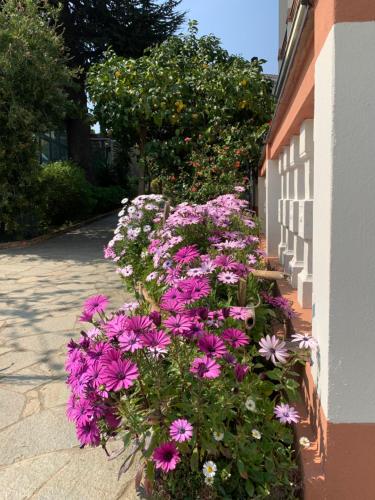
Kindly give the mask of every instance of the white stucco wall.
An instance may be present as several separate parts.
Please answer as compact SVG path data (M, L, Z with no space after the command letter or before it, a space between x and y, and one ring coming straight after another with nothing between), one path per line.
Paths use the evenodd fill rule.
M261 229L264 234L265 232L266 209L266 180L265 176L263 177L259 177L258 180L258 213L261 224Z
M315 376L323 408L329 421L345 423L375 422L374 362L375 358L375 116L375 65L371 59L375 51L375 22L362 23L341 23L333 27L317 60L315 71L315 113L314 136L315 147L314 184L314 220L313 235L314 245L313 266L314 270L313 293L313 334L318 339L320 348L314 366Z
M279 200L281 190L280 177L278 173L278 162L275 160L267 160L266 167L266 178L265 182L266 192L266 251L268 256L273 257L278 256L278 246L280 239L280 227L278 223L278 198Z

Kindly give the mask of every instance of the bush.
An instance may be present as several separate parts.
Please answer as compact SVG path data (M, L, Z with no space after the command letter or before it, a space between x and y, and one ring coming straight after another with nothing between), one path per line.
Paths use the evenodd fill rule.
M104 187L100 186L92 186L92 194L95 200L95 213L104 213L116 208L121 204L121 200L125 194L125 189L120 186L108 186Z
M40 2L11 0L1 1L0 14L0 164L0 231L3 239L21 238L37 234L39 230L37 212L38 177L40 169L37 158L37 134L59 127L64 119L66 110L69 104L66 92L70 84L71 75L63 48L63 35L56 30L58 11L43 4L46 10L45 15L41 15Z
M48 226L57 226L69 221L74 221L88 216L94 211L96 203L93 193L92 187L86 179L84 172L81 168L74 164L66 161L61 161L48 164L42 168L40 178L41 203L42 219L44 224Z

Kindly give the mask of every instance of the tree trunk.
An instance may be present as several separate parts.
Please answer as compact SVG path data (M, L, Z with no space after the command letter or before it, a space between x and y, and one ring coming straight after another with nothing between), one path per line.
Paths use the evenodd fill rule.
M70 96L76 107L74 114L73 114L66 119L66 124L68 148L68 155L70 160L81 166L84 170L87 178L90 182L94 182L94 177L91 152L90 131L90 125L88 120L87 105L87 97L85 92L84 83L80 81L75 89L70 92Z

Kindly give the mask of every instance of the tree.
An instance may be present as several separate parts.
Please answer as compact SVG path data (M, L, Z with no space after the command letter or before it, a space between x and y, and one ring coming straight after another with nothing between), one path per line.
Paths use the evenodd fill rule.
M262 72L261 60L248 61L240 57L230 55L220 46L220 40L213 36L197 37L197 23L191 22L189 35L173 36L138 59L124 59L109 51L105 61L92 67L88 80L88 88L95 107L95 113L103 127L110 131L117 140L139 145L144 167L151 170L151 176L161 181L165 190L173 191L175 198L179 191L185 198L188 192L194 198L206 191L204 196L217 195L217 191L212 191L216 186L226 189L248 171L251 164L255 164L259 156L262 136L267 128L272 111L271 83ZM143 190L142 173L139 191Z
M145 0L63 0L60 17L65 44L70 54L70 67L82 69L77 78L77 87L71 91L71 98L77 105L75 113L69 116L67 122L68 144L70 157L90 171L90 146L89 139L90 129L87 111L87 99L85 85L86 74L91 65L102 59L104 51L111 47L117 55L124 57L138 57L142 55L145 49L153 45L160 43L173 34L183 21L184 14L175 12L176 7L180 4L181 0L168 0L161 2ZM61 0L49 0L53 4L58 4Z
M67 68L62 37L56 33L57 11L50 8L42 16L34 0L5 0L0 11L0 193L0 226L3 231L10 232L16 230L19 225L32 219L38 188L37 182L39 167L37 148L37 133L52 129L62 122L69 102L66 93L71 81L71 73Z

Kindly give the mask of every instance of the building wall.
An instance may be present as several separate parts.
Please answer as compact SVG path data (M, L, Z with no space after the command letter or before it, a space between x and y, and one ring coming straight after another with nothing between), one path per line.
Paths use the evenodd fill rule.
M265 161L260 173L266 177L266 224L267 248L271 257L277 254L282 265L291 277L291 284L280 284L280 289L305 307L311 306L312 322L305 320L307 310L296 306L298 315L294 323L296 331L311 332L320 345L304 373L302 387L304 403L300 408L303 419L297 430L298 435L308 435L314 443L308 450L301 450L305 500L351 500L355 499L368 500L375 498L375 456L372 450L375 445L375 398L373 394L375 346L375 261L373 257L375 245L375 145L373 124L375 120L375 66L371 62L375 47L375 1L369 0L313 0L311 5L285 85L279 98L265 150ZM297 297L291 286L297 287ZM313 269L312 294L311 279Z

